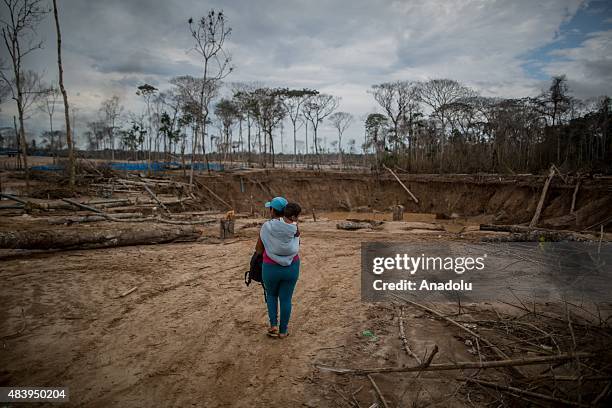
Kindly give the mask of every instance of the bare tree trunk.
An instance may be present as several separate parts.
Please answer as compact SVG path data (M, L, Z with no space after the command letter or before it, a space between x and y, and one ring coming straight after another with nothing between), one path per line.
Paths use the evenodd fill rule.
M57 35L58 70L59 72L59 84L63 99L64 106L66 133L66 140L68 149L69 163L69 185L71 189L74 189L75 184L76 170L71 128L70 123L69 106L67 93L64 86L63 75L63 70L61 54L61 33L60 29L57 4L57 0L53 0L54 15Z
M17 153L16 158L17 160L16 165L16 169L20 169L22 164L21 163L21 149L20 144L21 146L20 138L20 134L18 130L16 117L13 115L14 128L15 136L15 141L17 149Z
M190 191L192 189L193 181L195 158L196 151L198 138L197 131L197 125L195 125L195 126L192 130L192 146L191 161L190 168L189 183L189 187Z
M23 109L20 102L18 105L18 109L19 123L20 128L19 130L21 149L23 160L25 175L26 188L26 192L29 193L30 189L29 176L29 169L27 159L27 144L25 135L24 122L24 116ZM21 96L17 97L21 100ZM21 94L21 91L18 92Z
M308 156L308 123L309 122L305 121L305 148L304 165L306 161Z
M202 138L202 151L208 174L209 172L209 175L211 171L205 147L206 129L207 114L203 119L201 126Z
M251 125L250 116L247 115L247 124L248 152L248 158L247 162L249 165L250 168L251 158Z
M293 167L296 168L297 166L297 155L296 136L296 129L295 122L293 122L293 136L294 146L294 150Z

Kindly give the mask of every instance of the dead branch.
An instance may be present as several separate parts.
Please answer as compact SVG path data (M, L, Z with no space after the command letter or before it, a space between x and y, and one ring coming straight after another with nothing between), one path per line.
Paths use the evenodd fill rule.
M372 377L368 373L367 377L371 383L379 398L381 402L385 408L389 408L389 407L381 391Z
M437 311L412 301L393 294L390 294L394 297L435 315L436 316L443 319L452 324L460 328L490 347L500 358L505 359L509 359L509 356L502 351L496 346L486 339L478 334L450 318L441 314ZM514 367L510 366L512 371L516 374L521 377L525 377L521 371Z
M581 352L577 353L566 353L558 355L520 358L494 361L474 362L463 362L436 364L431 364L427 367L419 366L367 368L362 369L334 367L322 365L315 365L315 367L321 370L333 372L339 374L364 375L370 374L383 373L420 372L421 371L443 371L473 369L483 369L507 367L513 367L546 364L564 362L578 358L586 358L596 356L592 353Z
M148 185L144 184L143 187L148 194L153 198L153 200L157 202L160 206L166 213L170 213L170 212L166 206L160 201L154 192L150 189Z
M398 319L399 325L399 336L402 341L403 347L407 354L415 359L419 365L422 363L421 359L412 351L409 345L404 331L403 316L404 310L403 306L400 306L399 311Z
M564 405L582 407L586 407L587 405L572 401L558 398L543 394L525 390L514 387L490 382L478 379L472 378L466 378L465 381L476 383L488 387L500 390L504 390L512 393L535 398Z

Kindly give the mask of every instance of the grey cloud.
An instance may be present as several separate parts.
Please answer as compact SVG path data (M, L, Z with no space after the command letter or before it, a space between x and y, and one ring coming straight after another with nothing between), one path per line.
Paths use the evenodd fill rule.
M140 110L142 103L134 94L134 88L147 81L164 90L172 76L187 74L196 75L201 69L199 60L188 51L192 45L186 19L205 15L210 8L223 9L233 30L228 48L232 53L236 69L226 81L259 81L273 86L312 87L343 97L341 110L350 109L357 117L372 110L376 104L366 92L372 84L397 79L424 79L437 76L447 76L461 80L485 93L500 96L520 96L539 91L540 83L529 77L522 66L525 53L554 41L562 24L576 12L582 0L503 1L457 0L292 0L180 0L111 0L99 1L61 0L60 7L66 59L65 72L69 91L82 111L97 109L100 101L114 94L120 95L127 109ZM544 71L564 71L581 92L596 92L586 87L588 83L611 83L609 63L595 47L586 57L582 50L567 58L565 65L544 66ZM35 69L55 75L50 65L54 60L54 28L50 17L39 32L47 40L47 48L32 55L28 62Z
M94 68L103 73L118 73L131 74L135 73L144 74L166 76L171 76L187 68L191 64L187 61L171 61L162 57L161 55L153 55L149 50L137 50L131 53L111 55L92 55L92 59L96 61L93 65Z

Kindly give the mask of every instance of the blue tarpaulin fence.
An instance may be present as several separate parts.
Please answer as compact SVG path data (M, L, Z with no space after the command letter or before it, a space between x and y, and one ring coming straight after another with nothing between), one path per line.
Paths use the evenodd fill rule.
M181 164L177 162L153 162L149 164L142 162L113 162L111 163L103 163L107 166L114 170L121 171L146 171L150 168L154 172L178 169L182 168ZM61 171L64 167L61 165L42 165L30 167L32 170L41 171ZM223 171L224 167L222 163L210 162L209 165L210 170L215 171ZM196 162L198 163L194 163L194 170L207 170L206 163ZM192 168L189 163L184 166L188 169Z

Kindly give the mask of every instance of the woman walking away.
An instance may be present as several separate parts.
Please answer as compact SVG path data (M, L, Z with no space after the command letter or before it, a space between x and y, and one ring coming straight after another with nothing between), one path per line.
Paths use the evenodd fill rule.
M262 278L267 298L266 300L270 325L268 336L284 338L288 335L288 325L291 313L293 292L299 276L300 259L298 254L300 242L297 220L301 210L300 206L295 203L288 203L284 197L277 197L266 203L266 207L270 209L270 215L271 219L262 225L256 247L256 252L263 254ZM278 319L278 306L280 302L280 326Z

